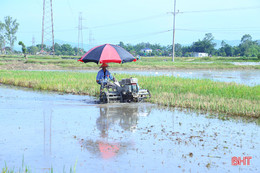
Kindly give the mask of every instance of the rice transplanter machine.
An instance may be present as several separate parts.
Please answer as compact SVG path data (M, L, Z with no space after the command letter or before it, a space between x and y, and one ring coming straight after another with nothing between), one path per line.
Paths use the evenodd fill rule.
M136 78L131 78L133 77L129 78L123 79L119 82L115 80L112 82L104 80L101 80L100 95L100 102L104 103L117 102L115 101L126 102L140 102L147 98L150 98L151 96L149 90L145 89L140 89L138 83L138 79Z

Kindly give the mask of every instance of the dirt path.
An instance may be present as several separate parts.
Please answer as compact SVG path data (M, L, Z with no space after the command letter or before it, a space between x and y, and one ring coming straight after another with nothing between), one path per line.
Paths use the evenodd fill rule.
M60 70L65 69L58 66L50 64L50 65L35 64L29 63L25 63L22 61L12 61L12 63L7 62L6 64L0 65L0 69L3 70Z

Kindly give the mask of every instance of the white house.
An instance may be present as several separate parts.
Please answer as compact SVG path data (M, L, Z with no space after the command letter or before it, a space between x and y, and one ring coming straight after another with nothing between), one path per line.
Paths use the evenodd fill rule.
M141 52L148 53L152 53L152 49L148 48L144 48L146 49L141 49Z
M193 52L192 55L194 57L208 57L208 53L200 52Z

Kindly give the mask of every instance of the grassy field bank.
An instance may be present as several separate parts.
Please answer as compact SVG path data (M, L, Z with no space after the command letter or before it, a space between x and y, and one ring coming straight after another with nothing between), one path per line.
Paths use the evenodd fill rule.
M206 57L202 58L186 57L176 57L174 62L171 61L171 57L141 57L141 59L136 62L127 63L122 66L121 64L115 64L113 63L109 65L113 68L136 69L260 69L260 65L251 66L247 65L235 65L230 62L259 62L260 60L256 58L231 57ZM72 57L66 56L30 56L26 59L21 56L0 56L0 69L6 65L12 64L14 70L16 65L23 66L38 65L45 65L43 66L53 65L57 67L66 69L73 68L85 69L88 68L95 68L98 66L94 63L83 63L76 60L81 57L73 56Z
M155 77L131 75L137 77L141 88L149 89L153 97L148 101L155 103L172 107L189 108L211 112L251 117L260 117L260 85L252 87L237 84L233 83L215 82L208 80L190 79L186 79L175 77L161 76ZM60 91L58 92L71 93L81 95L99 96L99 85L95 83L96 73L61 72L22 71L12 71L0 70L0 83L31 88L39 90ZM115 77L119 80L123 78L130 77L130 75L118 75Z

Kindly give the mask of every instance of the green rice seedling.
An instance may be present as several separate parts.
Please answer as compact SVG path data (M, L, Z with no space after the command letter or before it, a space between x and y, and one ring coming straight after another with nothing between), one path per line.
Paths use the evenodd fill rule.
M139 84L142 88L149 89L152 95L151 99L148 100L149 102L172 107L189 108L211 112L222 113L229 115L236 115L260 118L260 87L259 85L252 87L234 83L216 82L210 80L200 79L189 79L170 76L145 76L122 74L118 74L117 79L119 80L123 78L136 77L139 79ZM96 73L63 72L43 71L10 71L2 70L0 73L0 83L32 88L36 90L45 90L84 95L99 96L99 85L95 84Z
M141 57L140 61L135 62L127 63L122 66L121 64L112 64L110 68L121 69L119 68L130 69L260 69L260 65L251 66L247 65L235 65L227 62L259 62L260 60L256 58L244 59L240 57L205 57L201 58L187 57L176 57L174 62L171 61L171 57ZM58 67L67 69L74 68L79 68L84 69L97 67L96 63L86 63L78 62L77 59L81 57L71 57L76 59L67 58L63 58L59 56L47 56L33 55L29 55L26 60L21 56L9 55L11 56L0 56L0 61L5 61L18 63L23 64L39 64L48 66L49 65L53 65ZM204 63L206 62L212 62L210 63Z

